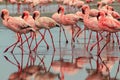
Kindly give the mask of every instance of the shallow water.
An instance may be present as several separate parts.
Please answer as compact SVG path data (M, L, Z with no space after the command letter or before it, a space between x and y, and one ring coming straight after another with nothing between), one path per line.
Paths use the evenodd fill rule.
M113 47L112 43L108 44L108 45L102 52L100 57L96 56L97 52L96 54L97 50L96 47L94 48L92 52L86 51L86 47L85 47L87 44L89 35L87 35L85 39L84 37L84 33L83 32L73 46L72 44L71 46L71 37L70 32L68 29L66 30L67 38L69 39L69 43L67 44L66 45L65 40L62 32L62 38L60 44L59 43L59 28L55 28L51 30L51 31L53 35L56 50L54 53L52 46L50 37L48 33L46 35L46 39L50 47L50 49L48 50L46 50L46 46L45 46L44 42L41 43L36 53L40 58L43 58L43 62L41 62L37 56L35 64L37 65L40 63L47 68L46 69L46 70L54 73L59 73L62 79L61 80L93 80L94 77L94 80L108 80L110 76L110 80L115 77L116 73L117 75L116 79L120 80L120 71L118 71L118 65L120 67L119 63L120 59L119 47L117 44L116 39ZM3 53L6 47L7 47L11 44L16 40L16 36L15 33L3 27L2 23L0 26L0 68L0 80L8 80L9 75L14 72L18 70L16 66L7 61L4 57L5 56L9 59L15 63L17 63L16 62L13 56L10 52L11 49L9 49L9 51L5 53ZM20 64L21 62L21 55L22 51L21 50L19 47L16 47L13 54L19 62ZM28 44L24 44L24 59L23 66L25 66L28 59L29 53L27 45ZM90 47L95 41L96 43L96 39L95 34L94 34L90 43ZM105 44L105 40L103 41L102 41L100 45L101 47ZM99 69L98 70L98 66L101 66L102 64L103 68ZM56 76L55 80L60 80L58 76L57 78ZM109 71L103 69L106 69L106 65L108 69L109 67ZM83 26L80 22L79 25L83 27ZM31 48L32 48L36 45L33 44ZM38 40L40 39L38 35L37 41ZM87 34L89 34L89 31L87 31ZM32 52L33 54L35 53L33 52ZM95 72L99 71L98 72L98 73ZM1 6L0 8L2 9ZM4 5L3 7L5 7ZM118 72L117 74L117 70ZM114 78L113 80L115 80ZM86 42L85 40L86 39Z

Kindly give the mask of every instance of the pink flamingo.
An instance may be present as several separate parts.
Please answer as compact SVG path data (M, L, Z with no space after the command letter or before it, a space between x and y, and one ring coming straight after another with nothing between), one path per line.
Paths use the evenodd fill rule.
M64 15L64 7L62 6L60 6L58 10L58 13L60 13L60 17L62 17L60 19L62 24L66 26L69 25L73 27L71 27L72 29L72 38L71 42L75 41L74 38L75 37L74 34L74 29L77 28L78 28L78 30L76 34L75 35L82 29L77 25L77 23L79 20L80 19L77 15L73 14L68 14Z
M39 28L37 28L35 24L35 20L33 18L29 13L28 11L24 11L22 15L22 18L30 25L37 31L38 31L39 35L40 34L44 41L47 47L48 50L49 48L49 46L44 38L44 36L42 34L39 30ZM30 44L31 45L34 38L34 36L36 40L36 34L33 33L33 38ZM30 38L32 35L31 33L31 35ZM37 41L36 44L37 46Z
M98 15L99 19L98 17L98 26L103 30L109 32L108 37L110 37L111 33L115 33L119 31L120 29L120 22L119 21L115 19L110 17L106 17L105 12L101 11L100 11ZM108 43L110 42L110 39L108 39L108 40L101 50L99 51L98 56L100 55L100 54ZM119 42L118 36L117 39Z
M18 38L16 42L7 48L6 48L4 52L7 52L9 48L12 48L10 47L14 46L11 52L13 52L13 51L17 44L21 41L22 43L22 39L21 34L24 34L27 40L27 44L28 42L28 40L26 34L27 33L32 31L32 32L36 31L30 26L29 25L29 24L25 22L22 18L18 17L13 17L9 16L9 11L7 9L3 9L1 12L1 17L3 20L2 21L4 26L16 33L17 33L17 36ZM30 51L30 47L28 43L28 45Z
M45 29L45 33L47 29L51 37L52 41L52 44L55 52L55 47L52 34L51 35L50 29L56 27L60 27L58 23L54 20L52 18L46 17L40 17L40 12L38 11L34 11L33 14L33 19L35 19L35 23L38 28L41 29ZM38 46L43 39L41 39L38 43L34 49L35 50L36 50ZM45 34L44 33L44 35L45 35Z
M61 27L60 30L60 31L59 35L60 33L59 38L59 42L61 38L61 29L62 28L65 36L66 42L67 44L68 42L67 37L64 29L62 23L60 19L60 14L56 13L55 12L52 16L53 19L58 23L59 23Z
M89 17L89 13L90 9L88 5L84 5L82 8L83 15L84 14L85 14L83 19L84 25L86 28L92 31L95 31L96 33L96 37L98 41L98 32L102 31L101 30L101 28L99 28L98 23L98 21L96 17ZM87 47L87 51L88 49L89 44L91 37L92 33L91 31L90 35ZM98 50L99 48L99 43L98 45Z

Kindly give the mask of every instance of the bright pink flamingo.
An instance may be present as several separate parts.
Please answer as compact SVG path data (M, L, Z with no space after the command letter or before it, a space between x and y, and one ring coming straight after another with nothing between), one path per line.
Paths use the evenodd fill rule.
M46 17L40 17L40 12L38 11L34 11L33 14L33 19L35 19L35 23L38 28L41 29L45 29L45 33L47 29L51 37L52 41L52 44L55 52L55 47L52 34L51 35L50 29L56 27L60 27L58 23L54 20L52 18ZM41 39L38 43L34 49L35 50L36 50L38 46L43 39ZM44 33L44 35L45 35L45 34Z
M35 24L35 20L33 18L29 13L28 11L24 11L22 17L25 21L35 29L41 36L46 44L48 50L49 48L49 46L44 38L44 37L40 31L39 32L39 28L37 28ZM30 44L30 47L35 36L35 40L36 38L36 34L33 33L33 38ZM31 33L31 35L30 38L32 35ZM37 46L37 41L36 44Z
M79 20L80 19L77 15L73 14L68 14L64 15L64 7L62 6L60 6L58 10L58 13L60 13L60 17L62 17L60 19L62 24L66 26L69 25L71 26L72 30L72 38L71 42L75 41L74 38L75 37L74 34L74 29L77 28L78 28L78 30L76 34L75 35L82 29L77 25L77 23Z
M67 37L64 29L62 23L60 19L60 14L56 13L55 12L52 16L52 20L53 18L57 23L61 24L59 25L61 26L59 36L59 42L61 38L61 29L62 28L63 31L65 36L66 42L67 44L68 42Z
M99 17L98 20L98 26L103 30L109 32L108 37L110 37L111 33L115 33L119 31L120 29L120 22L116 19L109 17L106 16L105 12L101 11L100 10L98 17ZM110 38L99 52L98 55L98 57L106 45L110 42ZM118 36L117 39L119 42Z
M17 33L17 36L18 38L16 42L7 48L6 48L4 52L7 52L9 48L12 48L10 47L14 46L11 52L13 52L13 51L17 44L21 41L22 43L22 39L21 34L24 34L27 40L27 44L28 42L28 40L26 34L27 33L33 31L34 33L35 30L31 27L30 27L28 23L25 22L22 18L18 17L13 17L9 16L9 11L7 9L3 9L1 12L1 17L3 20L2 21L4 26L16 33ZM29 51L30 49L30 47L28 43Z
M84 25L86 28L92 31L95 31L96 32L96 36L97 40L99 40L98 37L98 32L102 31L101 30L101 28L99 28L98 23L98 21L96 17L89 17L89 13L90 9L88 5L84 5L82 8L83 15L84 14L85 14L83 19ZM87 51L88 49L89 44L91 37L92 33L91 31L90 35L87 47ZM99 43L98 45L98 50L99 48Z

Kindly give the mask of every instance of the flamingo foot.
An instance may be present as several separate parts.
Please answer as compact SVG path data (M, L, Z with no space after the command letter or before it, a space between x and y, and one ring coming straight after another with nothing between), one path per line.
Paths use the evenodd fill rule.
M66 44L68 44L68 40L66 40Z
M49 50L49 46L47 46L47 50Z
M13 50L9 51L12 53L13 53Z
M6 48L4 51L5 54L7 52L9 48Z

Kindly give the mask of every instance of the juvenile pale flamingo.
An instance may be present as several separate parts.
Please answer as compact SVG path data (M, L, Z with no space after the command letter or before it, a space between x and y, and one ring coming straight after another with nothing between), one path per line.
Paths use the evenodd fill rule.
M51 35L50 29L56 27L60 27L58 23L54 20L52 18L46 17L40 17L40 12L38 11L34 11L33 14L33 19L35 19L36 28L37 27L40 29L45 29L45 33L47 29L51 37L52 41L52 44L55 52L55 47L52 34ZM43 39L41 39L38 43L34 49L34 50L37 49L38 46Z
M77 23L80 19L79 16L78 16L74 14L68 14L64 15L64 7L62 6L60 6L58 10L58 13L60 13L60 17L62 17L60 19L62 24L68 26L66 25L70 25L72 29L72 38L71 42L72 42L76 41L74 39L75 35L82 29L77 25ZM75 27L76 28L78 28L78 30L76 34L74 34Z
M9 16L9 11L7 9L3 9L1 12L1 16L2 20L4 26L16 33L17 33L17 36L18 38L16 42L7 48L6 48L4 52L7 52L9 48L11 48L13 45L13 48L11 52L13 52L13 51L17 44L21 41L22 43L22 39L21 34L24 34L27 40L27 44L28 42L28 40L26 34L27 33L32 31L33 33L35 31L32 27L21 18L19 17L13 17ZM28 43L29 51L30 49L29 45Z
M49 46L44 38L44 35L42 35L42 33L39 31L40 28L37 28L35 24L35 21L33 18L29 13L28 11L25 11L23 12L22 17L29 25L32 26L41 36L43 39L46 45L48 50L49 49ZM35 36L35 39L36 39L36 34L33 33L33 34L32 33L30 37L32 36L33 38L30 44L30 47ZM37 42L36 42L36 45L37 45ZM33 35L33 36L32 35ZM36 41L36 40L35 40Z

